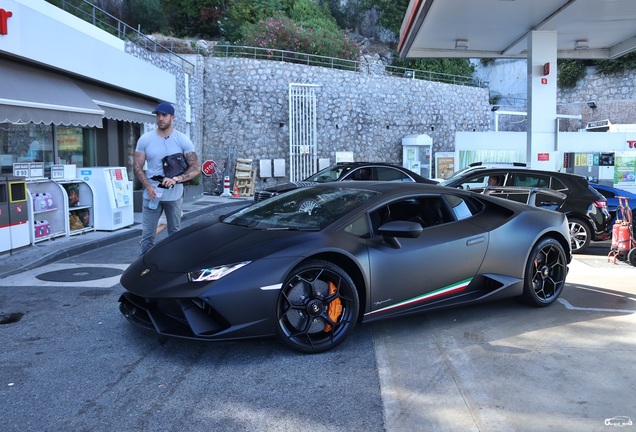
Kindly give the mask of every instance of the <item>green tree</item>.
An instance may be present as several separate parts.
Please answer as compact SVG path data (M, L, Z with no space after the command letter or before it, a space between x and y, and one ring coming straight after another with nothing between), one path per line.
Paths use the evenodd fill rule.
M168 25L162 6L162 0L124 0L122 4L121 16L120 19L129 25L135 28L139 27L142 33L147 34L157 32L166 32Z
M230 0L162 0L163 9L171 32L178 37L191 37L216 38L220 36L220 30L219 23L225 15Z
M360 0L362 8L366 10L374 9L379 13L378 23L383 27L394 32L394 33L399 34L403 20L409 5L409 0Z

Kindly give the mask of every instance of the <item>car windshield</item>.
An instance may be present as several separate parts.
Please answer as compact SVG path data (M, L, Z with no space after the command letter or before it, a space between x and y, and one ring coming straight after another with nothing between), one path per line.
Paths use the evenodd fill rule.
M348 165L335 165L324 169L309 177L304 181L316 182L320 183L331 182L336 181L343 177L354 168Z
M225 223L258 229L275 230L321 230L342 216L369 200L379 195L379 192L357 189L322 187L309 187L298 189L255 204L229 216L222 221Z

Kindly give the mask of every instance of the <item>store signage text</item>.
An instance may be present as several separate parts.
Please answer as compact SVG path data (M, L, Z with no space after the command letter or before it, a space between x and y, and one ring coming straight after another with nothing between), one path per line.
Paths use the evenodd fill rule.
M30 163L13 163L13 176L19 177L34 178L44 178L44 162L32 162Z
M628 143L630 149L636 148L636 140L627 140L627 144Z
M0 35L7 35L8 33L8 18L12 17L12 12L0 8Z

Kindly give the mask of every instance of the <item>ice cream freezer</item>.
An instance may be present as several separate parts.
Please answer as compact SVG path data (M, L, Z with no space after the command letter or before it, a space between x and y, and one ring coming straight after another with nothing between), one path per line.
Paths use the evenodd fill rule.
M128 178L127 170L123 167L83 167L77 169L77 177L89 185L93 193L93 200L94 226L96 230L107 231L112 231L134 225L133 192L133 183Z

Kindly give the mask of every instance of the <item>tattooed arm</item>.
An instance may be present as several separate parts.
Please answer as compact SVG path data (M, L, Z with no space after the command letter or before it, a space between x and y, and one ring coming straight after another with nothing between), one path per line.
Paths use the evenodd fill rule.
M187 170L179 177L179 182L185 182L191 180L197 176L200 172L200 165L197 156L196 152L186 152L185 156L188 166Z
M148 196L153 201L156 197L155 190L154 188L148 179L144 170L143 171L144 164L146 160L146 156L144 152L135 152L134 157L133 170L136 177L142 185L148 192Z

